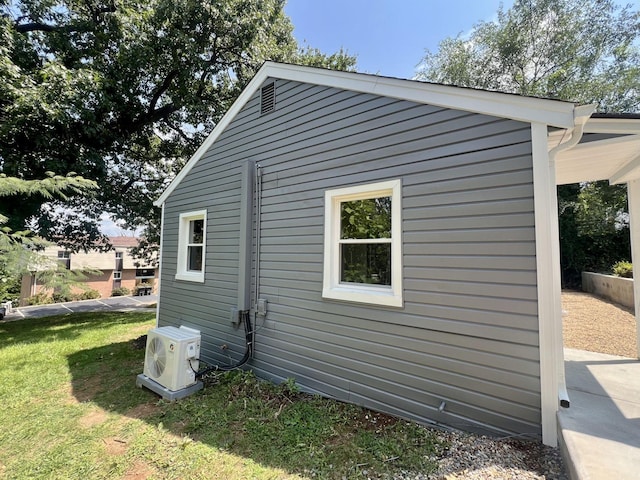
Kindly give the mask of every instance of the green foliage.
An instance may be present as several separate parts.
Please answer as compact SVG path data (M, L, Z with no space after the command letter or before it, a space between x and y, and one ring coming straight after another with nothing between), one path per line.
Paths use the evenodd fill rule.
M559 225L563 282L564 286L575 287L580 285L582 271L608 272L612 264L621 258L630 258L630 238L628 222L628 211L626 201L626 187L622 185L609 185L605 181L587 183L580 185L566 185L558 187Z
M612 271L613 275L625 278L633 278L633 266L631 262L625 261L620 261L615 263L612 267Z
M131 295L131 290L125 287L119 287L114 289L113 288L111 295L112 297L121 296L126 296Z
M629 6L620 8L611 0L518 0L506 11L500 6L496 21L482 22L475 25L470 34L442 40L436 53L427 51L418 74L419 79L451 84L590 103L597 103L601 111L634 112L640 108L640 52L638 48L640 13Z
M127 227L145 226L147 240L140 248L157 248L159 212L152 204L201 143L265 60L284 61L351 70L356 59L342 51L328 56L311 47L299 48L292 35L293 27L283 10L284 0L226 0L197 2L190 0L126 0L102 3L80 1L8 0L0 3L0 172L21 179L42 179L46 171L73 172L96 181L101 186L92 200L79 195L53 202L50 208L41 210L42 198L26 198L7 207L4 214L18 224L35 214L40 234L46 238L67 239L69 251L88 246L97 238L97 219L103 211L125 220Z
M17 275L4 275L0 277L0 303L10 301L17 305L19 300L21 288L21 276Z
M30 297L26 298L23 302L25 306L39 305L43 305L53 303L54 299L49 295L45 292L40 292Z

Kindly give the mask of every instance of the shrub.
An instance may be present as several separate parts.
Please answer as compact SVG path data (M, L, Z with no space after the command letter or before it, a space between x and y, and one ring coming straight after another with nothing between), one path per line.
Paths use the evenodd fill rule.
M613 265L612 270L614 275L625 278L633 278L633 266L631 262L625 261L619 261Z
M100 292L94 289L87 289L81 293L76 295L78 300L85 300L96 299L101 297Z
M112 290L111 296L113 297L118 296L127 296L131 294L131 292L128 288L124 287L120 287Z
M74 300L73 296L71 294L61 293L53 293L52 295L52 299L53 303L62 303L69 302Z
M41 292L25 299L23 302L25 306L36 305L41 305L53 303L53 299L46 294Z

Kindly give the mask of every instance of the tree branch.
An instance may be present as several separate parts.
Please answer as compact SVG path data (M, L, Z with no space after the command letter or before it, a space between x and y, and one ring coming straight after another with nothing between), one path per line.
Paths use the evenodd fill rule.
M153 113L156 109L156 105L160 97L167 91L171 84L173 80L178 76L178 70L172 70L167 76L163 82L153 95L151 99L148 111L149 114Z

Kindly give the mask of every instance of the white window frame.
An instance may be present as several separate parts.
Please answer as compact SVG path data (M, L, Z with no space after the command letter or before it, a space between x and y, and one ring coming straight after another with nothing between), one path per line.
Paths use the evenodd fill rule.
M204 283L204 279L206 252L206 242L207 210L199 210L180 214L179 221L179 231L177 261L177 270L174 279L179 280ZM187 270L188 261L189 233L190 222L203 219L202 267L202 271Z
M122 272L120 271L114 271L113 274L113 279L116 280L121 280L122 278Z
M403 307L402 260L401 179L388 181L331 190L325 192L324 258L323 287L322 294L323 298L353 302L372 304L394 307ZM340 205L344 202L382 197L391 196L392 205L391 210L391 286L350 283L340 281Z

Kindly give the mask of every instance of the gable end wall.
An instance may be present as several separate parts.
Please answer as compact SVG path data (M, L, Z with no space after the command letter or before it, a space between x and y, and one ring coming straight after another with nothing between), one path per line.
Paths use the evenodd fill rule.
M237 302L241 164L249 159L262 165L263 181L260 263L260 294L269 302L267 319L258 321L255 356L250 365L260 376L278 381L292 376L305 389L420 421L437 421L460 428L540 434L540 395L531 144L530 124L387 98L276 79L276 111L261 117L259 90L167 199L165 204L159 325L188 325L203 331L203 360L226 363L243 355L242 331L231 326L229 311ZM402 182L404 308L389 308L322 300L324 190L400 178ZM205 284L174 281L179 213L205 208L208 212Z

